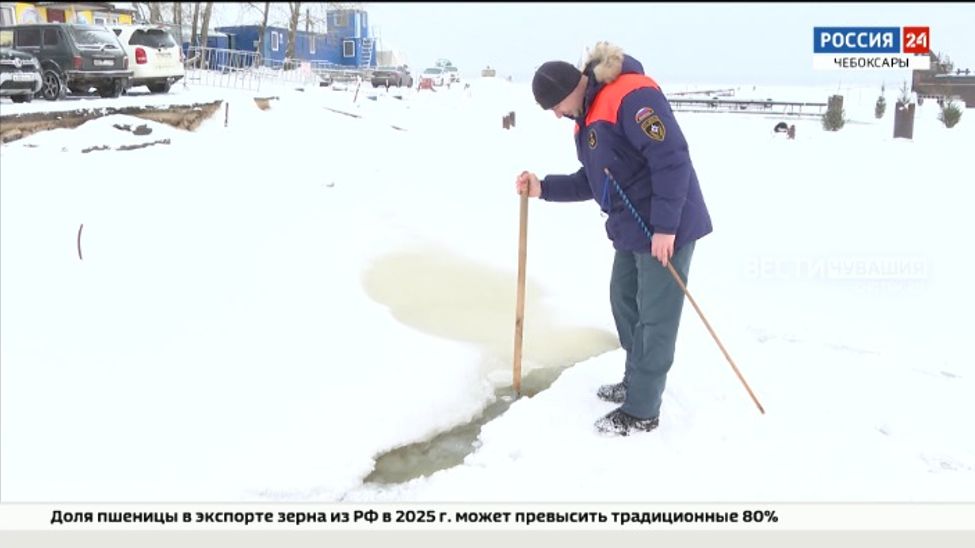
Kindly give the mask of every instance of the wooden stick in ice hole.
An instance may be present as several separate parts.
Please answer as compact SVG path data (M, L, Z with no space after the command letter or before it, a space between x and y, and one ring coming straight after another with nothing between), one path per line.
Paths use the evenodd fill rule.
M516 395L521 396L521 369L525 296L527 245L527 222L529 185L526 185L525 190L520 195L520 218L517 291L516 310L514 355L513 374L513 384Z

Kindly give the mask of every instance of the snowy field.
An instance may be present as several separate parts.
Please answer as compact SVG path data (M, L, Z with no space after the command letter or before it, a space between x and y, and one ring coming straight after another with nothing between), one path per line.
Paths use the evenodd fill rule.
M571 123L536 108L528 85L483 78L441 92L347 91L262 88L259 93L176 86L171 96L14 105L4 98L0 112L225 99L230 105L227 128L223 109L193 133L126 116L103 117L73 129L38 133L0 147L0 499L5 502L398 501L970 501L975 490L975 360L969 347L975 261L964 248L973 228L975 118L969 109L950 131L937 120L933 101L918 109L913 141L891 138L898 83L887 84L887 114L879 121L872 114L879 88L743 89L735 97L824 102L833 93L843 94L849 123L839 132L824 132L818 119L797 119L795 141L773 134L774 116L678 113L716 230L697 244L688 286L768 413L760 415L691 306L685 307L675 363L664 398L659 430L618 440L595 435L591 423L615 407L594 397L598 385L619 380L624 366L607 300L612 253L597 205L530 202L524 370L571 365L547 391L519 399L482 429L476 448L461 465L396 486L363 483L379 455L475 419L511 379L519 211L513 178L525 168L543 174L577 170ZM167 138L171 143L130 151L81 151L92 146L134 144ZM153 133L138 137L113 125L148 125ZM278 95L267 112L257 109L252 97ZM517 127L503 130L501 117L515 110Z

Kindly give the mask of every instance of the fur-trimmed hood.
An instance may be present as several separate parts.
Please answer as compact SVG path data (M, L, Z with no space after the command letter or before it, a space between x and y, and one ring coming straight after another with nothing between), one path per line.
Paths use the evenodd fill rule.
M591 72L598 83L605 84L611 83L622 73L623 69L625 54L622 48L605 41L597 43L588 53L583 66L583 72ZM639 71L642 73L642 66Z
M603 41L596 44L587 54L586 60L581 71L589 77L584 103L584 112L587 112L597 93L606 85L613 82L622 74L644 74L643 66L638 60L624 53L621 47Z

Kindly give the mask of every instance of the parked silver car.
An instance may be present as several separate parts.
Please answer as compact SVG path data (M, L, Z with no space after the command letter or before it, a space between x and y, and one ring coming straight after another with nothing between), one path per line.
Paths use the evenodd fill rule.
M10 96L12 101L19 103L31 101L34 96L40 89L42 85L42 78L39 61L31 54L7 47L0 47L0 96Z
M379 67L372 73L371 82L374 87L386 86L387 87L402 87L400 86L412 87L413 83L413 79L408 69L404 66L398 67Z

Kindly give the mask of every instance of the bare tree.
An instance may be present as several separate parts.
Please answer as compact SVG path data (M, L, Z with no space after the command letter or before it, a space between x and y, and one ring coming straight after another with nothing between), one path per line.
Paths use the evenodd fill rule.
M136 11L136 21L140 22L148 19L148 2L132 2L132 6Z
M181 56L182 60L182 46L184 38L183 35L183 19L182 2L173 2L173 22L176 28L177 38L177 42L180 48Z
M197 45L198 27L199 14L200 8L200 2L194 2L194 6L192 22L191 39L191 45L193 46Z
M212 14L213 2L211 1L206 3L201 19L201 43L205 48L207 44L210 22L211 16Z
M264 2L262 21L260 28L257 49L257 54L259 58L263 58L264 37L266 33L267 26L270 9L270 2Z
M131 3L137 14L137 20L145 22L146 21L153 23L159 23L163 21L161 3L157 2L133 2Z
M205 53L208 43L208 37L210 18L212 13L213 1L207 2L202 15L201 20L200 45ZM205 58L200 61L202 66L207 69L207 59Z
M157 24L163 22L161 11L161 3L157 2L147 2L149 10L150 23Z
M929 71L931 71L935 74L951 74L954 70L954 64L948 55L942 52L929 52L929 56L931 60Z
M287 2L290 9L289 34L289 40L286 52L286 59L292 59L295 57L296 43L296 36L299 22L301 6L301 2Z

